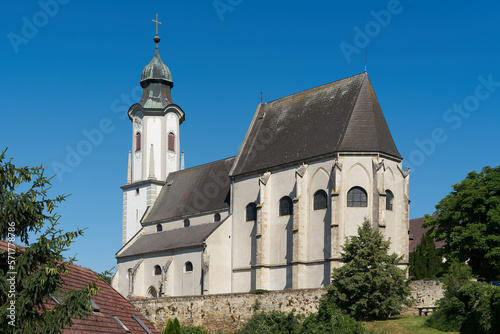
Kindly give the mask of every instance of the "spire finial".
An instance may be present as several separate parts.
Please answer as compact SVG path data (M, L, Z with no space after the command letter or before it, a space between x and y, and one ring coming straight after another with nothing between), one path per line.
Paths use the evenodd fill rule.
M151 20L156 23L156 34L154 38L155 43L158 44L160 41L160 39L158 35L158 24L162 24L162 23L158 21L158 14L156 14L156 20Z
M367 54L368 42L366 43L365 54L365 67L364 71L366 74L367 68Z

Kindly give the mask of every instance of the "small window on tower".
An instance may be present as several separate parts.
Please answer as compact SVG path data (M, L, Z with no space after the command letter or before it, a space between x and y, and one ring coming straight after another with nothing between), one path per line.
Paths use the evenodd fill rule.
M171 131L168 135L168 151L176 152L175 151L175 136Z
M189 227L190 225L190 220L186 218L184 221L184 227Z
M142 133L138 132L136 134L136 147L135 151L140 151L141 149L141 134Z
M221 216L220 213L216 213L214 216L214 222L218 222L221 220Z

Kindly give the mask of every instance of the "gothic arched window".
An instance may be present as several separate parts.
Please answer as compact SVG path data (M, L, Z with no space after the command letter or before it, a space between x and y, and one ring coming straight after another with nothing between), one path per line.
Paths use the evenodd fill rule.
M188 261L188 262L185 263L185 272L191 272L193 271L193 267L192 263Z
M175 137L174 133L170 132L168 135L168 151L170 151L175 152Z
M162 225L161 224L157 224L156 228L157 230L157 232L161 232L162 230Z
M256 203L252 202L253 203L249 203L246 207L246 221L255 221L257 217L257 212Z
M293 215L293 203L291 198L287 196L285 196L281 198L279 204L279 216Z
M135 151L140 151L141 149L141 133L139 132L137 132L135 137L136 141L135 146L136 146Z
M161 275L161 267L159 265L155 265L154 268L154 275Z
M221 216L220 213L216 213L215 215L214 213L214 222L219 222L221 220Z
M388 210L392 211L393 209L393 203L394 197L393 193L390 190L386 190L386 210Z
M184 218L184 227L189 227L190 225L190 220L186 218L185 220Z
M319 189L321 190L316 191L316 192L313 197L313 209L316 210L327 209L328 205L327 198L328 198L327 193L323 190Z
M349 191L347 195L347 206L350 207L367 207L367 194L365 190L363 188L359 187L354 187L349 190Z

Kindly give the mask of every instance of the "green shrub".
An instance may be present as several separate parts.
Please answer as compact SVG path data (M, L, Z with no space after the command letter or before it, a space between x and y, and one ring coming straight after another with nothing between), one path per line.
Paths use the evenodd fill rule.
M437 302L438 309L426 320L426 325L442 331L459 331L466 334L495 334L500 333L500 288L492 286L483 282L470 281L471 272L469 268L463 264L453 263L450 267L450 271L443 279L446 285L444 297Z
M209 334L209 332L202 327L198 326L189 326L185 327L182 327L181 330L183 334Z
M244 334L259 334L264 333L283 334L298 333L300 326L297 318L293 312L287 313L277 311L273 311L268 313L261 312L253 315L241 330L235 333Z
M367 333L367 331L362 324L358 322L349 316L342 314L340 310L334 305L326 301L326 299L321 299L318 313L310 314L304 321L298 333L306 333L325 334L329 333L344 334L362 334Z
M164 334L182 334L182 333L179 321L177 318L174 318L174 320L170 319L167 322L166 329L165 327Z

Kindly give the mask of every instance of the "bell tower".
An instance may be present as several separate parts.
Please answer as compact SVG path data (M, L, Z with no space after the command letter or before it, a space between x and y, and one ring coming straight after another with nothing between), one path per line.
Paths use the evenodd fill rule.
M147 214L147 210L153 205L170 172L179 171L180 157L180 125L185 119L184 111L172 101L171 92L173 82L171 73L160 57L158 47L160 40L158 33L158 17L156 19L157 33L154 38L156 46L154 57L142 72L140 83L143 90L142 96L139 102L132 105L127 113L132 123L132 149L129 153L128 162L127 181L126 185L121 187L123 191L123 222L122 245L129 241L142 227L141 220Z

